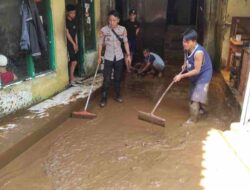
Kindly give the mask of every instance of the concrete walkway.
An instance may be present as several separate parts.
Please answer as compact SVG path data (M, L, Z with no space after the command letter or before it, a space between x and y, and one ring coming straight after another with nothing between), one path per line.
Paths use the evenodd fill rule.
M40 139L56 128L68 118L73 110L77 110L82 108L84 104L84 100L88 94L92 78L86 80L81 84L76 87L71 87L67 89L53 97L32 107L27 110L23 110L9 116L5 118L1 119L0 126L0 168L4 167L8 163L15 158L20 154L26 150ZM94 92L99 89L102 83L102 76L98 75L94 88Z

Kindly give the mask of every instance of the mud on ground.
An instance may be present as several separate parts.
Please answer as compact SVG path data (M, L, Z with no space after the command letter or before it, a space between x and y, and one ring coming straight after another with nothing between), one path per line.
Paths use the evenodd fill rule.
M32 189L40 190L84 190L148 190L152 189L191 190L198 190L203 189L200 185L202 178L203 145L209 131L213 129L227 130L231 121L237 121L239 113L220 75L215 73L210 89L209 115L197 124L188 128L180 126L188 117L188 82L184 81L174 86L157 111L157 115L166 118L167 124L165 128L141 121L137 119L138 110L150 111L160 95L170 82L174 75L180 70L174 66L169 66L163 78L159 79L150 77L141 78L134 75L127 75L123 87L124 104L118 104L110 97L107 107L103 109L98 107L99 99L92 100L90 111L98 114L97 118L89 121L70 118L57 129L44 138L0 171L0 190Z

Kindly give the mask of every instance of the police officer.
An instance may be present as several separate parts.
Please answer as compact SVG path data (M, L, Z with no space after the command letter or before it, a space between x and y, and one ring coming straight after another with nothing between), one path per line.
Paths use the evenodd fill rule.
M124 45L128 62L131 64L129 44L128 46L127 32L126 28L118 24L120 20L119 14L116 10L111 10L108 15L108 24L101 29L100 33L100 37L98 49L98 63L99 65L102 61L101 57L103 48L105 45L105 51L104 58L105 60L104 65L104 69L103 74L104 78L101 95L101 99L100 106L104 108L107 102L109 86L110 86L112 72L114 69L114 80L115 96L115 100L120 103L124 102L123 101L120 91L120 86L122 78L123 69L124 63L124 54L122 50L122 42Z

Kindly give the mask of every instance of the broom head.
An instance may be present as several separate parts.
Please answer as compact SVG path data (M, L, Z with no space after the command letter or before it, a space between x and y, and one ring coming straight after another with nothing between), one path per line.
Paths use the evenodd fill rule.
M139 111L138 118L141 120L154 124L164 127L165 127L166 120L163 118L156 116L153 114Z
M85 111L80 111L78 112L73 112L72 115L73 118L88 119L94 119L97 115L96 114Z

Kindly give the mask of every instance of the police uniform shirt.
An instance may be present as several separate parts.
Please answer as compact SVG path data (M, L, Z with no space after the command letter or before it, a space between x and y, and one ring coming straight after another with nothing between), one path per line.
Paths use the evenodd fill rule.
M99 43L99 45L105 46L105 53L104 58L109 61L114 61L114 60L118 61L124 58L124 55L121 47L121 43L112 31L112 29L107 25L101 29ZM125 27L118 25L114 30L120 37L123 41L125 43L128 41L127 36L127 32Z

